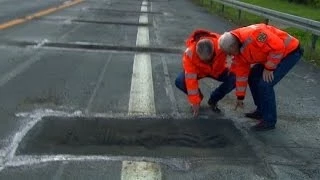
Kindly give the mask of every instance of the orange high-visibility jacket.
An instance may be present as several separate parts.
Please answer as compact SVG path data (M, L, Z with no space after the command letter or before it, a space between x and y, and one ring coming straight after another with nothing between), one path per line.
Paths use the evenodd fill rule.
M259 63L264 65L265 69L270 70L275 70L283 58L296 49L299 45L299 41L287 33L272 26L264 24L257 24L245 27L236 29L230 32L234 35L239 39L241 43L240 54L235 56L232 66L232 70L236 75L236 94L240 100L245 97L247 84L248 84L248 78L251 66L253 64Z
M220 35L204 30L199 29L194 31L187 40L186 43L187 48L183 55L183 66L185 74L185 81L188 94L188 99L191 104L200 104L202 99L199 90L198 79L200 79L208 76L218 78L221 73L223 73L226 68L226 54L221 51L218 46L218 39ZM196 52L196 45L198 41L203 38L209 39L213 42L214 48L214 55L212 63L208 64L201 61Z

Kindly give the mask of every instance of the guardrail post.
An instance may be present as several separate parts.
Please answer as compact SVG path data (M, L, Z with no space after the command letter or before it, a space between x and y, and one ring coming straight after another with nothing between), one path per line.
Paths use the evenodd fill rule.
M316 43L319 37L320 36L318 36L314 34L312 34L312 38L311 42L312 40L311 45L312 50L315 50L316 48Z
M241 19L241 12L242 12L239 8L238 13L238 21L242 20Z
M264 22L267 26L269 23L269 19L265 19Z

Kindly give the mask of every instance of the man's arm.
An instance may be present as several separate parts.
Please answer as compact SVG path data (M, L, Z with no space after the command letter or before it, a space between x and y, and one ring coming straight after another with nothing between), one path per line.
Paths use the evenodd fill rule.
M185 75L185 80L188 97L189 102L194 105L198 105L200 104L202 99L201 98L199 90L198 77L197 73L196 68L192 62L192 55L193 55L191 51L187 49L183 56L183 64Z
M235 56L233 62L231 66L231 70L236 76L236 95L238 100L242 100L245 98L247 85L248 83L248 78L250 70L250 64L245 62L245 61L241 55Z

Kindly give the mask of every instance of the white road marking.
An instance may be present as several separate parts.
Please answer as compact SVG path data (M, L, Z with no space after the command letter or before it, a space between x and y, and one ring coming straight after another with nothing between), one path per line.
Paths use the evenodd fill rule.
M104 65L102 70L99 76L97 83L89 100L86 108L85 111L86 114L89 114L90 111L94 100L97 94L98 90L100 87L104 78L105 73L107 69L107 67L109 64L112 58L112 54L110 54Z
M41 47L46 43L50 41L47 39L45 39L43 40L36 45L35 44L34 48L39 48Z
M155 108L154 97L153 80L152 73L151 58L150 54L146 53L136 53L134 59L133 70L129 103L129 109L128 111L129 115L141 114L150 115L155 115L156 111ZM160 165L156 163L147 162L143 161L123 161L122 163L121 180L161 180L162 178ZM149 31L148 27L138 27L136 46L149 46ZM139 19L139 23L148 23L148 16L142 13ZM147 2L148 1L144 0L141 7L141 12L148 12Z
M137 35L136 46L142 46L144 47L149 46L150 42L149 41L149 28L147 27L138 27L138 31ZM139 24L147 24L148 22L148 15L144 14L142 14L141 16L140 14L139 20Z
M161 180L161 172L159 164L147 162L141 162L127 161L123 161L122 168L121 180Z
M139 24L148 24L148 15L146 14L144 14L140 16L139 20Z
M133 72L132 76L130 96L129 103L129 115L138 113L139 114L144 114L148 115L155 114L154 94L153 83L151 62L150 55L145 53L139 53L135 55L133 67Z
M149 31L148 27L138 27L138 33L136 45L139 47L145 47L149 46L149 36L144 36L147 34L149 35Z
M62 112L55 111L47 109L43 110L40 109L31 114L25 113L17 114L18 117L22 117L25 118L25 121L23 121L28 123L26 124L22 124L20 130L13 135L11 144L5 149L6 154L4 158L4 164L11 161L13 158L20 143L26 134L41 120L44 115L66 115L66 113Z
M19 155L14 157L11 161L6 164L6 168L7 167L31 166L36 164L52 162L61 162L73 161L71 162L80 161L111 161L117 162L127 160L134 162L143 161L147 161L153 163L159 163L164 164L168 166L173 169L181 170L182 171L186 171L190 169L190 160L186 160L182 158L158 158L148 157L120 156L116 156L94 155L80 155L60 154L55 155ZM220 162L225 160L209 158L209 160ZM201 160L197 158L191 159L195 161Z

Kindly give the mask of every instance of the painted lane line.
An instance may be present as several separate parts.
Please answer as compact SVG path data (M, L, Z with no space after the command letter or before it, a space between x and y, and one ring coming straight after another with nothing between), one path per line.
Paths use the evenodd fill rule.
M148 115L154 115L156 114L154 98L153 80L152 73L151 58L150 54L146 53L137 53L134 57L133 71L132 76L130 95L129 104L128 114L131 115L141 114ZM161 180L162 178L160 165L157 163L142 161L123 161L122 164L121 176L121 180ZM148 27L138 27L136 46L145 46L145 47L150 45L149 38L149 31ZM141 12L147 12L148 10L147 4L148 4L146 0L143 0L141 7ZM139 23L148 23L148 16L143 14L139 18Z
M146 6L142 6L141 8L141 12L144 13L148 12L148 7Z
M140 16L139 20L139 24L148 24L148 15L146 14L144 14Z
M141 162L127 161L123 161L123 165L121 177L122 180L161 180L161 173L159 164L146 162Z
M137 38L136 42L136 46L140 46L144 47L149 46L150 42L149 41L149 28L147 27L138 27ZM148 22L148 15L142 14L141 16L140 14L139 20L139 24L143 24L141 23L147 24Z
M135 55L134 59L132 79L131 83L131 87L129 103L129 115L136 114L141 114L150 115L155 114L154 94L152 73L151 60L150 54L144 53L140 53Z
M138 27L138 34L137 39L136 46L140 47L144 47L149 46L149 36L145 36L143 35L149 34L149 30L148 27Z
M112 54L110 54L107 60L104 65L102 70L100 74L96 85L93 91L92 95L91 95L86 108L85 111L86 114L90 114L89 113L92 107L93 102L102 83L108 66L112 58Z

